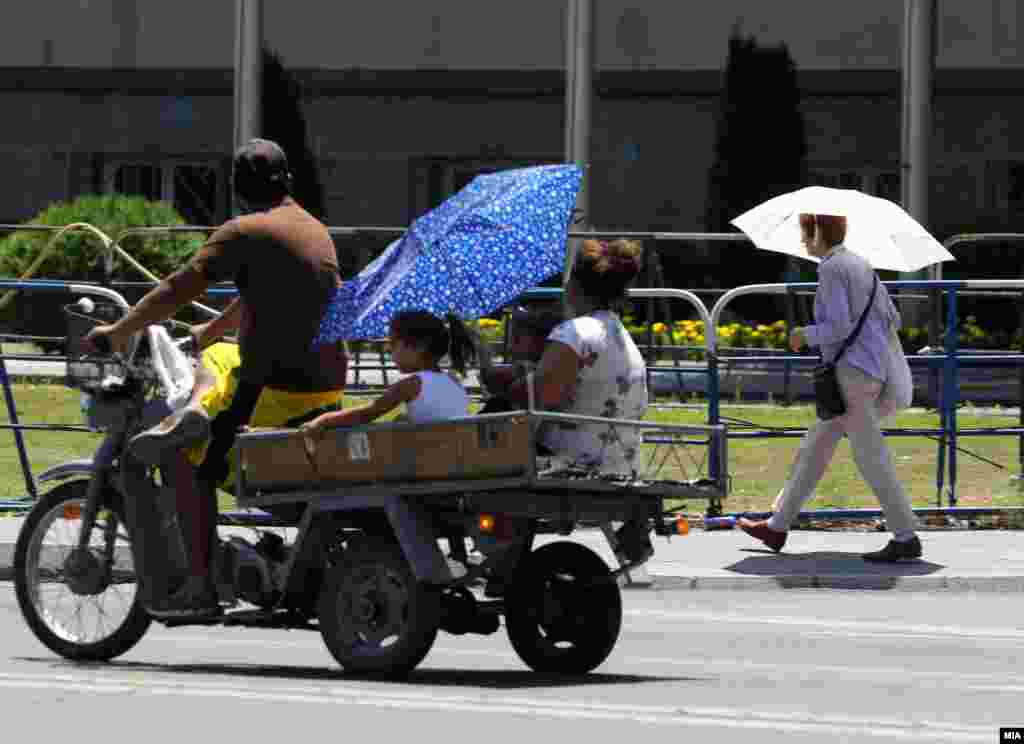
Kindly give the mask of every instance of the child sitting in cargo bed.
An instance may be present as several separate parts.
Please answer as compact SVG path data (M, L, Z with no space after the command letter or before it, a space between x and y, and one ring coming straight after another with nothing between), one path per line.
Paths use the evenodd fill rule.
M467 360L475 354L475 346L462 321L453 315L447 316L447 323L429 312L416 310L400 312L391 320L389 337L392 357L400 372L409 375L389 387L378 399L364 406L325 413L300 427L306 434L314 435L329 428L367 424L390 412L402 404L406 404L406 420L412 423L424 423L468 416L469 398L462 384L450 374L441 371L439 364L443 357L450 356L451 366L461 376L465 376Z
M523 379L530 372L534 371L543 354L548 336L563 320L560 313L550 309L516 307L509 316L509 354L513 364L499 368L492 365L489 353L480 355L480 378L486 389L499 391L507 389L516 380ZM481 410L481 414L518 410L520 406L513 404L499 392L491 396Z

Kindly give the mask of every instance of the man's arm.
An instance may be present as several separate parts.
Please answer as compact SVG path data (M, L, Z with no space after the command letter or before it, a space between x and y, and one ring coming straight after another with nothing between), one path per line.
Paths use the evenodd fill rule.
M219 227L187 265L162 281L151 291L123 318L110 326L99 326L91 330L83 339L83 347L87 350L103 350L101 340L116 348L123 347L131 336L149 325L169 318L184 305L199 298L212 283L234 275L243 254L240 249L241 237L237 224L233 221Z
M243 300L239 296L217 317L209 321L192 327L192 333L195 338L199 348L203 348L222 338L231 331L237 331L240 325L244 308Z
M190 265L181 269L162 281L152 290L125 316L113 324L112 335L124 339L152 324L168 319L183 306L203 296L210 283L199 271Z

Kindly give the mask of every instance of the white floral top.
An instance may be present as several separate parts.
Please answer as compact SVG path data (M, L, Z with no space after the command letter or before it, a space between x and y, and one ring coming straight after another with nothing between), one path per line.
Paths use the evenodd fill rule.
M617 315L610 311L599 311L561 323L553 330L547 340L563 343L573 349L581 363L574 390L566 404L558 408L559 412L608 418L639 419L645 414L648 404L645 362L639 350ZM639 470L641 434L638 430L599 424L549 424L541 432L541 441L571 465L613 473L630 474Z

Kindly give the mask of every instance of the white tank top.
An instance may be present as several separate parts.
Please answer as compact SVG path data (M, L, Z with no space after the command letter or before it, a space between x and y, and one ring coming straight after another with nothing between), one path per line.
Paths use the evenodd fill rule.
M407 416L410 423L424 423L468 416L469 399L464 387L447 373L430 371L422 371L414 373L421 381L421 389L419 395L407 404Z

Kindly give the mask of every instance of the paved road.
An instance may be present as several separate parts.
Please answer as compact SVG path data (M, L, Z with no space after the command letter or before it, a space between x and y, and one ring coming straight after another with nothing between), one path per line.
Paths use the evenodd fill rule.
M0 585L0 688L4 697L3 727L49 741L78 739L92 741L209 741L222 735L243 742L275 741L297 734L323 740L329 731L344 739L370 734L375 741L447 741L483 737L489 742L558 741L617 742L636 735L644 741L739 742L901 741L996 742L998 726L1024 724L1020 703L1024 689L1024 597L1015 596L849 592L825 590L756 592L627 592L624 633L614 653L598 672L583 678L555 679L527 672L501 632L489 637L442 635L421 668L403 682L372 682L346 676L335 667L317 635L300 632L154 628L136 649L109 665L80 666L62 662L44 649L21 623L9 584Z

